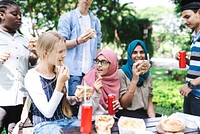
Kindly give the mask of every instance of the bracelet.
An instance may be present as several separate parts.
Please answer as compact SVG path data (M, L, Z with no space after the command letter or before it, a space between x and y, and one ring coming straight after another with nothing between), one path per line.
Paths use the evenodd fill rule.
M128 90L130 93L134 94L134 91Z
M77 45L79 44L78 39L77 37L76 41Z

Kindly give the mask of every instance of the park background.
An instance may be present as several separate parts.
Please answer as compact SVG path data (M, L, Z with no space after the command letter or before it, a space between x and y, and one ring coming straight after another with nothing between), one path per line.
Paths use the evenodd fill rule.
M190 35L191 31L182 24L180 9L180 1L178 0L126 0L93 0L90 10L100 19L101 23L103 36L102 37L102 49L112 49L117 53L121 67L126 61L126 50L129 43L135 39L142 39L147 45L149 56L152 61L153 65L150 71L153 76L154 92L153 101L155 105L156 112L165 115L169 115L177 111L182 111L183 98L179 93L180 88L185 82L185 77L188 69L178 69L178 62L173 60L175 53L181 50L185 50L189 55L190 43ZM78 1L74 0L16 0L22 8L23 18L23 23L21 31L30 38L32 37L37 37L47 30L57 30L57 26L60 15L77 7ZM160 66L159 61L165 61L165 66Z

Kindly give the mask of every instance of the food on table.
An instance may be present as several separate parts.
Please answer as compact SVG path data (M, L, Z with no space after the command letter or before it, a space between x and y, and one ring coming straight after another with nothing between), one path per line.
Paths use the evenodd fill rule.
M114 121L113 117L109 115L97 115L95 119L95 127L98 134L111 134L111 128L113 127Z
M178 119L168 118L164 120L160 122L161 123L156 126L158 132L162 134L171 133L180 134L184 134L185 124L180 120Z
M145 131L146 127L145 123L143 119L133 118L129 117L121 116L118 122L119 133L122 134L132 134L141 133Z

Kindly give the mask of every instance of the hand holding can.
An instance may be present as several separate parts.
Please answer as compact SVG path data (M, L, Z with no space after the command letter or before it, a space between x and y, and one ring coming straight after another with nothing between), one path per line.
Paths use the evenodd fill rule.
M180 57L179 62L179 68L186 68L186 52L184 51L180 51L179 53Z

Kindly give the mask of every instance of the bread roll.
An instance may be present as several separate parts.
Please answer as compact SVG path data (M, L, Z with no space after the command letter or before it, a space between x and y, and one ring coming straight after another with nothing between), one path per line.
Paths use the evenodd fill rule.
M114 123L114 120L112 116L106 115L97 115L95 119L95 127L98 134L111 134L111 129Z
M86 98L91 98L92 96L92 94L93 88L88 86L78 85L75 93L75 96L79 98L84 98L84 91L86 88Z
M96 31L93 29L87 29L86 32L92 33L91 37L89 38L93 38L96 37Z
M149 70L151 66L150 62L147 60L143 60L143 62L139 65L137 67L138 71L144 71L145 72Z
M159 125L160 129L161 129L165 131L166 132L174 132L172 133L177 132L178 133L179 131L179 133L183 131L184 131L185 127L185 124L180 120L176 119L172 119L168 118L168 119L161 121L160 126Z

